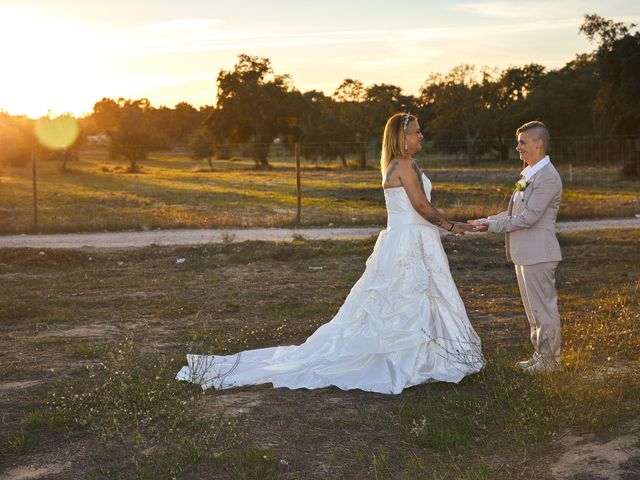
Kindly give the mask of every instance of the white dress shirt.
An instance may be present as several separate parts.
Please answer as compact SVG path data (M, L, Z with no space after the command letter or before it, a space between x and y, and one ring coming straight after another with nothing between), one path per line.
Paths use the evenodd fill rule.
M548 155L547 155L533 166L527 166L522 170L521 175L524 176L527 181L530 181L537 172L550 163L550 159Z
M524 178L526 182L530 182L537 172L539 171L547 165L551 163L548 154L545 157L532 166L527 166L522 170L520 175ZM515 195L514 200L519 199L524 195L524 192L518 190Z

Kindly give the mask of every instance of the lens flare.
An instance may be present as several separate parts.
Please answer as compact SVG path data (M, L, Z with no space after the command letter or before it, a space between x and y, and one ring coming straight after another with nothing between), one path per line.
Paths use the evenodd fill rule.
M78 122L74 117L68 115L64 115L53 119L46 117L41 118L36 122L35 129L35 135L41 145L52 150L59 150L67 148L74 144L77 139L80 132L80 128Z

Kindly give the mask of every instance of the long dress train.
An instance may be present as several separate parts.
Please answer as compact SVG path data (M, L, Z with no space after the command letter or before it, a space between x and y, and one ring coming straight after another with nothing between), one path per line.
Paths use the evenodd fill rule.
M403 186L384 190L388 219L387 228L380 233L363 275L355 284L334 318L319 328L301 345L271 347L245 351L232 355L187 355L188 364L179 371L176 378L199 384L204 389L212 387L219 389L266 383L278 387L315 389L333 385L345 390L352 389L398 395L404 388L430 381L458 382L466 375L480 371L484 365L480 339L470 324L463 303L453 280L437 228L425 220L414 210ZM421 180L430 199L431 183L424 173Z

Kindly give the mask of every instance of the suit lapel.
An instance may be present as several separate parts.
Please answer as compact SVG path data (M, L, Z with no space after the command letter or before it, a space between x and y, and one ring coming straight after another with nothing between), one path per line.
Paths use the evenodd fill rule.
M512 214L514 202L514 198L518 190L514 190L510 198L508 206L507 214L510 215Z
M505 234L505 243L507 260L511 262L510 245L510 233L508 232L506 233ZM516 188L512 194L509 201L507 212L507 213L510 217L512 214L514 202L514 197L518 191Z

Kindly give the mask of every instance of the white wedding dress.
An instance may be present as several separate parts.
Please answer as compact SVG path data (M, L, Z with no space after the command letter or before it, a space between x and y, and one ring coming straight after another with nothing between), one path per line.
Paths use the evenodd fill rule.
M459 382L464 376L480 371L484 365L480 339L470 324L462 301L452 278L438 229L420 216L412 206L403 186L384 190L389 224L380 234L362 276L355 284L335 317L317 330L301 345L272 347L245 351L234 355L220 356L187 355L188 365L181 369L176 378L199 384L204 389L212 387L219 389L266 383L278 387L315 389L330 386L396 395L408 387L430 381ZM430 199L431 183L424 173L422 179L426 194Z

